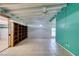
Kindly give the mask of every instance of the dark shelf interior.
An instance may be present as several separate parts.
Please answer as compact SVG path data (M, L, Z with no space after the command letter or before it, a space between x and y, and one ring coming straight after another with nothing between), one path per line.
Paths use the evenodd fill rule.
M14 28L13 33L14 31L13 40L13 44L14 46L19 42L25 39L26 37L27 39L27 26L22 25L17 23L14 23Z

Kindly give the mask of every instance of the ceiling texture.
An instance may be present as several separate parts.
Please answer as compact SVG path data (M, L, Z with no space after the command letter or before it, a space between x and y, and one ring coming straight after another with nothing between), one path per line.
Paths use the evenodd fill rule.
M40 24L44 25L48 23L51 18L55 15L56 15L56 14L60 9L61 11L61 8L66 4L60 3L8 3L10 4L6 3L2 3L1 5L0 3L0 7L4 7L10 10L10 12L16 15L22 19L22 21L23 21L28 25L40 25Z

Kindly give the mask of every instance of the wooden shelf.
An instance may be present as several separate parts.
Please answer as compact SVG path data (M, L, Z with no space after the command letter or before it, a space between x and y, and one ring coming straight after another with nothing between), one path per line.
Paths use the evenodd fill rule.
M12 45L14 45L12 47L16 45L17 43L25 39L26 37L27 39L27 26L26 26L13 22L13 41Z

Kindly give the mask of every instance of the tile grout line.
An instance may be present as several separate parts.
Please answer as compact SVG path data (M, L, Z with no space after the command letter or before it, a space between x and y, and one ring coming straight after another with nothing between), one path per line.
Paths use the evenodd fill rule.
M0 52L1 53L6 50L8 49L8 47L6 48L1 51Z

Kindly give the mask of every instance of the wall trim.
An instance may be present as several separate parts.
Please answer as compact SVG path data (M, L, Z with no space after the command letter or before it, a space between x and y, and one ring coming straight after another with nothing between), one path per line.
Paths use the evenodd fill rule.
M60 44L56 42L57 44L63 48L73 56L77 56L71 52Z

